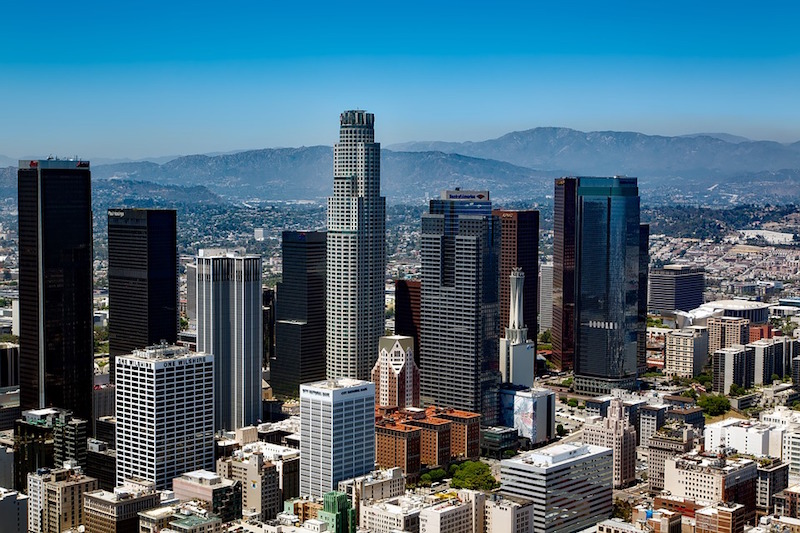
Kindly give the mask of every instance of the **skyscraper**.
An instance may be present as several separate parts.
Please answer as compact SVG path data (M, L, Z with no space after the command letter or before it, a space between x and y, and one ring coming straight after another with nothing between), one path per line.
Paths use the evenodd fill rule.
M492 213L488 191L443 191L441 199L430 200L430 212L422 216L421 256L421 394L423 403L482 413L482 423L492 425L497 421L499 373L498 351L498 262L500 242L500 227Z
M539 333L552 329L553 325L553 264L550 262L541 265L539 276L539 314L538 327Z
M705 268L686 265L669 264L659 269L654 269L650 274L650 286L648 307L652 312L664 315L672 313L677 310L684 311L690 311L699 307L703 304L703 294L705 287Z
M326 232L306 232L284 231L282 236L283 278L277 287L276 312L276 356L271 363L271 385L276 395L297 398L300 384L324 379L326 371L325 356L325 319Z
M396 279L395 282L395 335L411 336L414 340L414 356L417 367L420 363L420 313L421 305L420 301L421 287L421 282L417 280Z
M121 485L126 478L138 478L156 483L157 490L171 487L172 479L185 472L200 469L214 469L214 357L209 354L189 352L186 348L162 345L135 351L131 354L117 357L116 417L117 483Z
M576 229L575 340L575 390L588 394L607 394L614 388L635 388L639 361L639 339L644 307L638 304L642 292L642 278L640 271L645 262L639 259L646 250L646 241L641 232L646 230L641 225L637 179L624 177L604 178L581 177L577 179Z
M519 386L532 387L534 382L536 357L536 344L527 338L528 329L525 325L523 309L525 308L524 293L524 281L526 277L522 269L515 269L510 272L510 297L507 327L504 328L504 334L500 341L500 371L503 383L512 383Z
M88 161L62 160L25 160L19 162L18 181L20 327L20 405L23 410L54 406L70 410L79 418L90 421L93 378L93 322L92 281L93 269L92 242L91 175Z
M384 286L386 273L385 226L385 198L380 195L380 144L374 142L374 115L361 110L351 110L340 114L340 138L334 149L334 179L333 194L328 200L326 323L327 377L345 377L367 380L378 353L378 340L384 332L385 312Z
M573 369L574 343L575 281L576 233L576 208L577 178L562 178L555 181L554 204L554 227L552 285L553 289L552 304L552 362L563 371Z
M114 375L114 357L164 341L171 344L176 343L178 327L177 305L178 297L176 215L176 210L136 209L109 209L108 214L108 276L109 298L109 351L112 380Z
M261 369L263 333L262 310L262 263L260 255L241 255L235 252L214 250L210 251L201 250L197 258L197 350L214 356L214 414L216 430L233 430L256 423L261 418Z
M503 335L509 323L509 303L511 298L510 277L512 270L516 268L521 269L524 274L523 297L524 304L523 313L526 323L517 325L527 327L535 341L537 329L536 325L538 304L538 251L539 229L539 212L535 210L516 211L508 210L494 210L493 214L498 217L501 229L501 249L499 267L499 336Z
M339 482L369 473L375 465L375 387L374 383L345 378L302 384L300 390L300 409L301 423L300 496L320 497L337 487Z

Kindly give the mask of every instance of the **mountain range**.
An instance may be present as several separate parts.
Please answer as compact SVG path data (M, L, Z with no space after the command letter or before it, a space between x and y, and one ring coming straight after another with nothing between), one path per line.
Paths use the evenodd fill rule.
M552 193L552 178L562 175L610 175L623 174L640 177L642 183L666 196L673 190L712 188L709 194L741 197L759 193L759 179L786 184L787 193L800 196L800 143L785 144L769 141L755 141L720 133L699 134L671 137L629 132L581 132L573 129L547 127L509 133L498 138L477 142L419 141L393 145L382 150L382 193L394 202L415 201L437 194L440 190L457 186L491 190L495 198L536 198ZM194 155L178 157L165 162L135 161L93 165L93 178L101 180L132 180L180 187L201 186L216 194L232 199L258 198L267 200L318 199L328 196L332 188L333 151L329 146L250 150L214 155ZM0 171L0 194L5 189Z

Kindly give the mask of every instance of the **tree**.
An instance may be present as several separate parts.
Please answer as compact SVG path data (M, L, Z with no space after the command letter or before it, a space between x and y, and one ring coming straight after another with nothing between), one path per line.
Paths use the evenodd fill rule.
M630 521L632 516L632 507L631 503L622 500L618 498L614 501L613 506L613 511L612 518L619 518L625 521Z
M425 473L420 476L420 481L419 485L422 486L430 486L432 483L432 479L430 474L429 473Z
M448 477L452 478L458 470L458 465L455 464L451 464L448 470Z
M538 336L538 342L541 343L546 344L550 344L552 340L552 338L550 330L549 329L544 331Z
M432 482L438 482L442 480L447 476L447 472L441 468L437 468L429 472L430 478Z
M773 373L771 377L771 381L773 382L782 380L781 379L781 378L778 374L774 373Z
M742 395L746 393L747 392L745 388L735 383L732 383L729 390L729 395L732 397L737 397Z
M455 474L450 484L452 488L457 489L465 488L475 490L493 490L499 485L492 474L488 464L478 461L467 461L461 465Z
M572 408L574 408L578 407L578 400L574 398L570 398L567 403L568 406Z
M709 394L704 396L698 401L698 405L710 416L718 416L730 410L730 401L725 396L719 395Z
M565 436L567 433L567 431L562 424L558 424L556 427L556 431L558 436L561 437ZM800 404L800 401L796 402Z

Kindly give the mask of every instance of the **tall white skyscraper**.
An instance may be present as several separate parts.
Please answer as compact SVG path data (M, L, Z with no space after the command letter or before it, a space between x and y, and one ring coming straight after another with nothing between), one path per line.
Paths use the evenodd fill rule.
M241 254L235 251L219 250L200 250L197 260L197 350L214 356L215 393L214 398L215 430L233 430L256 423L261 417L261 369L263 334L262 311L262 261L260 256Z
M327 355L327 378L343 377L367 380L377 357L379 337L384 334L386 260L385 239L385 198L380 195L380 144L374 142L374 115L361 110L351 110L340 114L340 140L334 147L334 178L333 195L328 200L326 323Z
M185 472L214 467L214 357L209 354L189 352L187 348L165 345L136 350L132 354L116 357L116 407L117 485L129 478L138 478L154 482L157 489L167 489L173 478Z
M300 443L300 495L321 497L326 493L337 488L340 481L357 477L369 473L375 466L375 385L370 382L345 378L340 378L300 385L301 436Z

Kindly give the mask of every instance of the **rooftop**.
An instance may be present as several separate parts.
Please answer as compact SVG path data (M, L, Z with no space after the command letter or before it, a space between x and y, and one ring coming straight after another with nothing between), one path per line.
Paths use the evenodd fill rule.
M589 456L600 454L610 453L612 449L603 447L575 442L559 444L550 446L537 450L525 453L515 458L504 460L503 463L523 463L530 464L541 467L551 467L570 462Z

